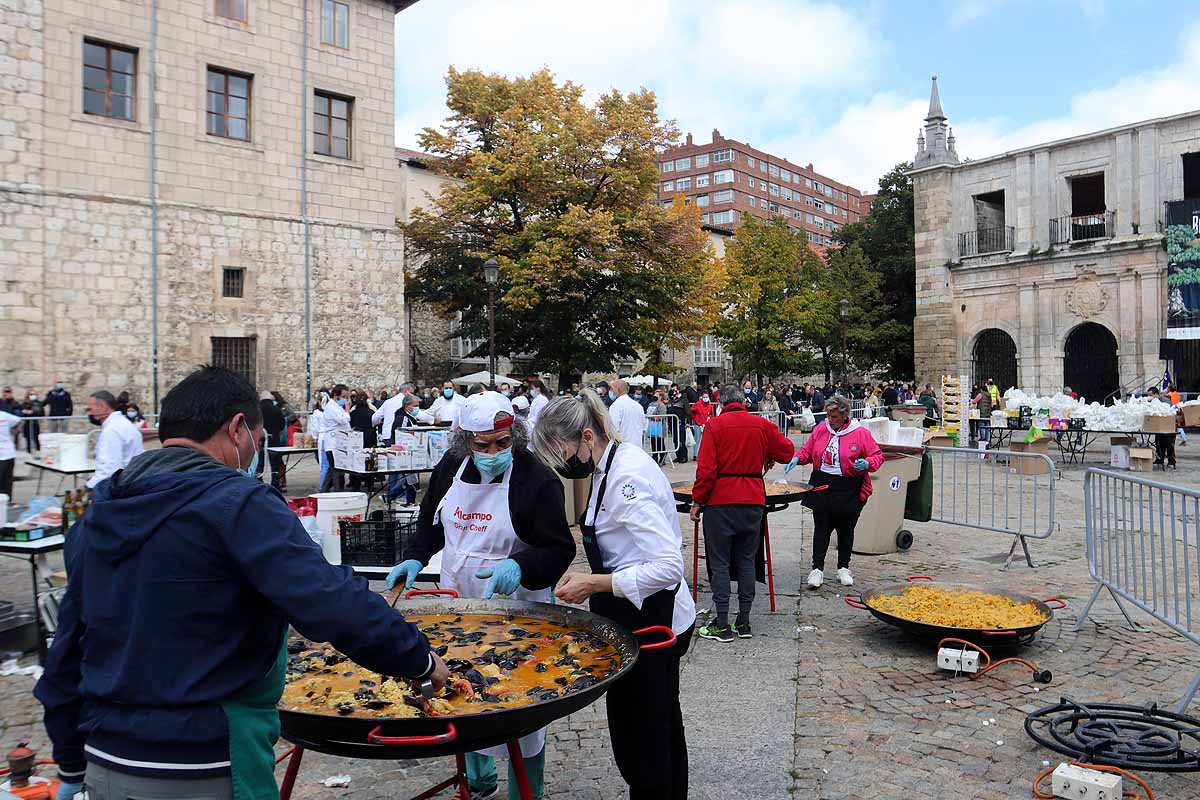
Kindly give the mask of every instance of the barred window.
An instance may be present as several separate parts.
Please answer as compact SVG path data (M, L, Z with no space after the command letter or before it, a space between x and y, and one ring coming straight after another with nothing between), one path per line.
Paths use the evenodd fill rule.
M222 296L229 298L240 298L244 297L245 276L245 268L227 268L223 268L222 281Z
M255 369L255 337L212 337L212 364L229 370L243 376L252 384L256 384Z

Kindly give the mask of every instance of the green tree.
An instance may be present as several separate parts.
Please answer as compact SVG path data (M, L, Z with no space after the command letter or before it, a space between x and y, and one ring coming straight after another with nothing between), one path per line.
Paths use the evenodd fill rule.
M725 280L719 295L722 311L714 331L732 357L738 372L755 375L761 387L764 376L808 372L811 356L801 347L807 330L817 323L820 310L814 303L824 266L806 241L792 233L781 216L768 223L746 214L736 236L727 246L724 260Z
M906 376L913 374L913 322L915 318L915 280L914 207L912 183L907 173L912 164L900 163L879 180L880 190L867 215L857 222L843 226L837 233L837 240L846 245L858 245L866 258L869 271L877 275L881 302L891 309L891 320L897 323L896 333L880 349L872 351L871 359L874 367L893 375Z
M898 337L911 336L911 328L896 320L892 310L883 298L881 276L872 268L860 246L856 243L827 251L825 268L820 273L810 306L804 338L816 352L826 379L830 381L835 373L844 375L846 371L870 372L888 368ZM838 309L842 298L850 301L844 327L844 348L843 343L843 323Z
M654 200L658 177L656 155L678 137L674 124L659 121L654 94L644 89L627 95L612 91L590 106L583 101L583 88L570 82L558 83L547 69L516 79L451 68L447 75L449 117L440 130L424 129L419 145L438 158L431 166L450 180L427 210L418 210L403 228L416 267L409 276L408 291L446 316L462 313L463 336L487 336L487 295L482 273L483 261L494 256L501 266L497 295L496 339L499 352L527 354L533 368L565 375L586 370L608 371L616 360L629 360L657 339L669 342L679 305L705 280L709 246L689 216L671 214Z

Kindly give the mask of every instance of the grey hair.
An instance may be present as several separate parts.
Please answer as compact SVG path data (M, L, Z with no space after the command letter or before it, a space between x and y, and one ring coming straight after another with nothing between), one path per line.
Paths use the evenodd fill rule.
M117 405L117 401L114 395L110 392L106 390L100 390L90 395L90 397L103 403L111 409L115 410Z
M462 428L457 428L452 432L448 450L456 457L468 458L472 452L472 443L475 433L467 431ZM520 420L515 420L509 430L512 436L514 452L527 450L530 442L528 426L520 424Z
M415 403L420 404L420 398L416 394L410 393L406 393L404 396L403 403L401 408L404 409Z
M584 429L589 428L597 435L611 442L619 442L621 439L613 424L607 409L594 390L582 389L576 397L565 396L554 399L542 410L533 433L533 442L536 455L551 468L565 467L568 455L578 447Z
M839 409L844 416L849 417L851 414L851 403L847 398L839 394L834 394L825 400L824 409L827 411L832 407Z
M744 389L737 385L725 385L719 390L718 401L723 406L731 403L740 402L744 402L745 398Z

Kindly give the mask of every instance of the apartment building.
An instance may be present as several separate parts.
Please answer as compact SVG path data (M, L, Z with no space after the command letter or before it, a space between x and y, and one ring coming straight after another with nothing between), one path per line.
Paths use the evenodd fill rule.
M0 4L0 27L15 33L0 54L0 262L8 280L0 304L0 382L42 388L59 379L80 389L129 389L146 406L200 362L216 363L239 371L262 388L279 389L295 402L311 382L346 375L377 384L396 378L406 364L401 240L395 225L395 184L393 82L395 14L416 0L11 0Z
M863 204L861 191L815 172L811 163L803 167L733 139L726 139L714 128L710 144L696 144L689 132L684 143L663 153L659 160L659 200L667 206L678 198L699 208L703 223L734 231L747 214L766 220L781 215L798 235L803 233L813 245L821 247L833 244L832 234L841 226L858 220L870 207Z
M1183 390L1200 391L1200 270L1195 269L1193 240L1200 235L1200 112L1193 111L1139 122L961 162L935 77L925 126L919 134L912 172L915 210L916 284L915 356L918 377L926 379L942 374L968 374L978 383L991 376L1004 388L1016 385L1050 393L1068 386L1093 401L1160 381L1166 367Z

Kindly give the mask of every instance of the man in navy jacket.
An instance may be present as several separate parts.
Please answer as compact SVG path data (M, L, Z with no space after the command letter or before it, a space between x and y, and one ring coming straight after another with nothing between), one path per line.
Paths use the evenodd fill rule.
M262 435L262 417L255 389L238 374L207 366L186 377L165 396L158 430L164 448L144 453L96 487L91 506L69 532L65 553L69 582L44 674L36 689L64 784L59 798L72 797L86 781L90 800L205 797L247 800L276 797L273 746L280 732L276 705L284 684L288 624L313 641L327 641L365 667L396 678L428 678L440 687L448 672L423 635L345 566L330 566L277 491L251 478Z

